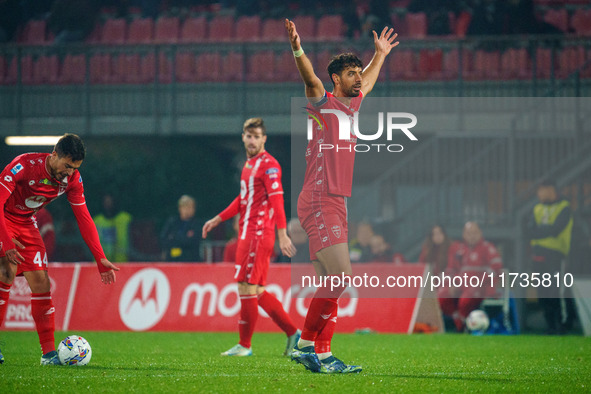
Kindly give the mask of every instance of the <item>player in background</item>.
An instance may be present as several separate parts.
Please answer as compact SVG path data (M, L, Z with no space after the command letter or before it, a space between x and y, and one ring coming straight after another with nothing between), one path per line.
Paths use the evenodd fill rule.
M306 150L306 170L303 188L298 200L298 217L310 240L310 256L318 276L352 275L348 246L346 198L351 196L352 181L355 153L354 149L347 150L355 145L356 137L352 135L350 139L341 141L338 137L338 123L335 116L325 116L327 131L318 126L315 130ZM332 93L325 91L322 81L315 73L312 64L304 52L294 23L286 18L285 23L297 67L305 85L305 94L309 102L308 111L313 113L323 109L334 109L342 111L351 116L359 109L363 97L371 92L387 55L398 43L393 29L384 28L379 36L373 31L375 54L364 70L361 60L353 53L343 53L333 57L328 65L328 73L334 88ZM292 353L292 359L314 372L329 373L353 373L361 371L361 367L347 365L332 355L330 346L336 323L339 298L345 287L334 289L317 289L309 307L301 337ZM338 145L346 149L319 151L319 143Z
M259 305L286 334L288 338L284 355L290 355L300 333L274 295L265 291L266 280L271 257L274 250L276 223L280 247L283 254L289 257L295 255L296 250L287 234L280 166L276 159L265 151L266 129L262 118L252 118L244 121L242 139L246 151L247 159L242 171L240 185L240 193L225 210L205 223L202 232L203 239L214 228L222 222L240 214L235 278L238 283L238 291L241 303L239 326L239 343L227 351L222 353L223 356L252 356L251 341L258 315Z
M6 166L0 175L0 242L3 247L0 253L0 325L5 317L10 289L15 277L21 275L25 277L31 290L31 313L35 322L42 350L41 365L60 364L54 342L55 320L55 309L52 302L46 250L34 217L35 213L59 196L65 193L72 208L82 236L96 260L103 284L113 284L116 278L115 271L120 270L106 259L95 227L86 205L81 175L78 170L84 160L86 151L82 140L75 134L65 134L57 143L52 153L28 153L18 156Z

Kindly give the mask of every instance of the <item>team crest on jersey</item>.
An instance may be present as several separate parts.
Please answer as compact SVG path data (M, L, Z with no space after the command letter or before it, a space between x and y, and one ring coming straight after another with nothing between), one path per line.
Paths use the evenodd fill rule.
M23 169L23 166L19 163L18 163L11 169L11 173L14 175L15 175Z
M331 227L331 229L336 238L340 238L341 236L341 230L340 226L336 225L335 225Z
M248 162L247 163L246 161L245 166L247 169L251 169L254 167Z

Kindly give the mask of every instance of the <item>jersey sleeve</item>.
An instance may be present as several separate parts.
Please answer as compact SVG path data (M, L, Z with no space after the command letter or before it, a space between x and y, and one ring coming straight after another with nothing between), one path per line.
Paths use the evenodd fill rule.
M283 196L284 192L281 179L282 175L281 167L277 161L273 160L263 169L265 169L262 180L272 209L273 209L273 215L277 224L277 228L282 229L286 228L286 221Z
M4 207L6 203L14 191L18 183L24 179L24 167L21 162L23 157L19 156L13 160L10 164L6 166L0 175L0 242L2 243L4 251L14 249L15 245L12 241L11 236L8 232L5 222Z
M229 206L222 211L219 215L223 222L233 217L239 213L240 200L240 196L237 196L232 202Z
M69 202L72 206L78 206L86 204L82 179L81 174L76 170L73 175L70 177L67 190L66 189L67 198Z

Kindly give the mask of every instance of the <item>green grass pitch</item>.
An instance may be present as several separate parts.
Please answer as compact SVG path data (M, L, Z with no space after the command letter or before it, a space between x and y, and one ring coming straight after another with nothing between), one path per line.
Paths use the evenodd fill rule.
M0 332L0 347L7 361L0 368L0 391L5 393L92 392L278 392L312 391L317 392L462 392L469 391L492 392L505 391L566 392L588 392L591 388L591 338L572 336L558 337L536 336L406 335L371 334L367 335L337 334L333 342L333 352L346 362L360 364L365 368L359 375L327 375L313 374L282 356L285 340L284 335L256 333L253 339L254 356L243 358L220 357L219 353L233 346L238 338L236 333L181 333L75 332L89 340L93 350L92 359L89 365L83 367L39 366L40 352L35 332ZM74 332L58 332L55 339L60 339Z

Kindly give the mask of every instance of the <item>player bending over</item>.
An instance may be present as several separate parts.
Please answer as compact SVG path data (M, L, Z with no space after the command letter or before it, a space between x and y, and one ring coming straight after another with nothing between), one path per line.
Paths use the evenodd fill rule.
M275 241L275 223L277 225L280 247L283 254L291 258L296 251L286 231L286 220L284 208L283 189L281 181L281 167L275 158L265 151L266 131L262 118L251 118L244 122L242 137L247 156L247 160L242 171L240 185L240 193L226 209L203 225L203 239L216 226L240 213L238 241L236 256L236 276L241 306L239 325L239 343L227 351L223 352L222 356L252 356L251 341L258 315L259 305L286 334L288 338L284 355L290 355L300 333L284 310L282 304L271 294L265 291L266 278Z
M75 215L81 234L97 263L102 283L107 284L114 283L116 278L115 271L120 270L106 259L95 227L86 205L81 175L78 170L84 160L86 151L82 140L75 134L65 134L57 143L52 153L29 153L18 156L3 170L0 176L0 242L3 248L0 252L0 325L2 324L6 311L11 286L16 276L24 276L31 290L31 310L42 349L41 365L60 364L54 342L55 320L55 309L52 302L48 272L48 263L44 244L36 224L35 213L56 198L65 193ZM0 352L0 363L5 361Z
M354 135L349 140L339 140L338 122L335 116L324 116L328 129L314 128L313 138L309 141L306 154L306 168L304 184L298 200L298 217L310 240L310 257L318 276L348 275L352 273L348 247L346 198L351 196L355 150L326 150L319 152L319 143L353 147L357 141ZM315 73L312 64L303 51L294 22L286 19L285 23L297 67L305 85L305 93L309 102L308 111L313 113L323 109L334 109L342 111L351 116L358 110L364 95L369 94L373 88L386 57L398 43L393 29L384 28L379 37L374 30L375 55L364 70L361 60L353 53L342 53L332 58L328 65L328 73L334 88L332 93L326 92L322 82ZM361 367L347 365L332 355L330 346L336 324L339 298L345 287L334 289L317 289L309 307L301 337L292 353L292 359L314 372L329 373L353 373L361 371Z

